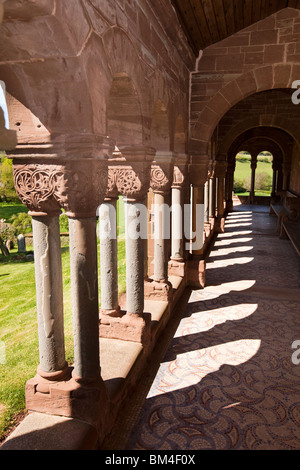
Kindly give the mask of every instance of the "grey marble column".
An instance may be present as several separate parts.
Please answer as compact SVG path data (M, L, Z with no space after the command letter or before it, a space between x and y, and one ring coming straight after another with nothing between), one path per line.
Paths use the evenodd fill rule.
M204 222L207 223L209 222L209 181L206 181L204 187Z
M192 232L195 236L193 240L192 249L192 253L197 255L202 253L203 246L204 240L204 184L197 186L193 186L192 202L193 206L192 217Z
M214 218L215 217L216 201L216 186L215 179L214 177L209 179L209 216L210 218Z
M100 207L99 218L100 257L101 287L101 313L108 314L111 316L119 316L120 310L118 303L118 260L117 237L117 213L116 211L117 199L112 198L103 202Z
M64 330L63 317L63 298L62 275L59 216L32 216L34 252L35 264L36 295L38 322L39 352L40 358L39 371L40 375L44 372L50 376L64 370L67 366L65 358Z
M93 379L98 378L100 373L99 354L99 318L98 293L97 250L96 217L88 218L72 218L69 220L70 242L71 287L72 299L73 326L74 342L74 376L78 378L87 379Z
M168 268L166 258L166 251L165 229L164 225L167 220L167 215L165 212L166 208L165 203L165 199L163 194L158 192L154 194L154 205L155 209L154 216L155 231L154 248L154 274L153 279L156 281L167 281L168 277Z
M174 187L171 189L172 203L172 227L171 250L171 259L182 261L183 259L183 219L182 200L181 196L182 192L181 188Z
M145 216L147 211L143 203L125 199L126 236L126 307L127 313L132 314L142 315L144 310L144 248L145 247L144 238L146 236L147 226L147 219Z

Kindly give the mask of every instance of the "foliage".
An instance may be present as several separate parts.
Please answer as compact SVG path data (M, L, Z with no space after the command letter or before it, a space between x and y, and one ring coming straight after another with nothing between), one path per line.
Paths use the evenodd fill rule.
M0 163L0 200L9 201L17 201L18 199L14 186L13 175L12 164L12 160L8 158L1 154Z
M59 218L60 230L62 232L68 232L69 230L69 223L68 218L66 214L61 214Z
M247 190L245 186L245 180L239 178L234 180L233 189L234 193L243 193Z
M32 231L32 217L27 214L28 213L22 212L24 213L19 213L14 215L11 217L12 225L15 229L17 234L22 234L31 233Z
M240 194L245 193L250 191L251 185L251 177L250 156L244 155L240 155L236 159L236 167L234 177L234 185L233 189L235 194ZM258 191L265 192L265 191L270 193L272 185L272 166L271 161L272 157L265 155L259 155L255 177L255 190Z
M8 240L16 241L16 229L10 224L6 223L5 219L1 219L0 222L0 236L5 245Z
M272 186L272 179L271 175L266 172L259 172L256 174L255 181L255 185L256 189L260 190L267 191L271 190Z

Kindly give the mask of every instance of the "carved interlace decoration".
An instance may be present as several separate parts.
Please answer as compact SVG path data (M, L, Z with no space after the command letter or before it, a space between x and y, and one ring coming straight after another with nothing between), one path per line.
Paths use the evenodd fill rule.
M122 165L109 167L108 174L108 183L106 197L115 197L119 194L131 200L141 199L146 196L149 185L149 170L145 164L135 164L134 168L130 166L127 167Z
M60 211L59 205L54 197L55 189L57 182L61 176L57 170L50 166L47 168L41 168L41 166L36 164L32 164L30 165L14 165L14 182L17 193L24 205L28 207L30 211L37 213L51 213Z
M61 207L65 209L68 215L73 216L84 217L93 216L96 212L96 208L100 205L104 198L107 184L107 165L104 161L78 161L68 162L64 165L28 164L23 165L19 164L14 164L14 182L16 190L21 200L29 209L33 214L40 215L59 213Z

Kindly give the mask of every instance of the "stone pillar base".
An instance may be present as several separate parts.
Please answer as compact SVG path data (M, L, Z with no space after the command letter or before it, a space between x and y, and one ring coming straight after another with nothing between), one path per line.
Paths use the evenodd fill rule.
M171 283L167 281L157 281L149 279L148 281L145 281L144 286L144 298L148 300L169 301L171 301L173 292Z
M138 342L146 346L150 342L151 334L151 315L147 313L139 314L124 313L118 317L113 317L101 314L100 311L99 331L100 337L129 341Z
M209 222L205 222L207 223L204 223L204 225L205 239L206 239L210 237L212 231L211 224Z
M188 282L191 287L198 288L204 288L206 283L206 261L203 259L191 258L193 259L188 260Z
M180 260L172 259L172 257L168 263L168 274L170 275L179 276L184 278L186 274L186 263L182 260Z
M105 384L101 378L93 380L75 378L71 376L72 369L69 367L67 376L62 380L57 381L51 380L37 373L35 377L27 381L25 388L26 407L28 411L39 412L61 416L70 417L84 421L95 427L101 433L105 425L106 413L109 409L109 400Z
M219 216L216 220L215 229L217 233L224 233L225 229L225 217L223 216Z

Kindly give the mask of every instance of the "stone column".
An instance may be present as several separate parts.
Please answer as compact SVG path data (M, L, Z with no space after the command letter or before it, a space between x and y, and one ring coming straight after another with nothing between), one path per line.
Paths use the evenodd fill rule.
M215 217L216 207L216 184L215 177L213 176L209 178L209 218L212 222Z
M171 184L173 179L173 154L169 152L165 152L161 153L157 152L156 156L151 168L151 179L150 184L154 194L154 272L153 279L145 284L145 297L155 300L169 300L172 294L172 287L168 279L167 239L170 235L170 208L165 203L165 199L171 188Z
M192 246L192 251L193 255L202 255L204 246L204 184L196 186L193 186L192 202L193 206L192 211L192 231L193 235Z
M192 202L193 200L193 211L192 230L200 232L196 235L202 234L203 238L200 241L201 243L199 247L195 247L190 256L188 262L188 270L187 274L190 285L196 288L202 288L205 284L205 272L206 268L205 255L205 251L208 239L209 242L210 224L207 224L208 232L204 234L204 216L205 218L204 201L208 202L207 192L205 197L204 188L207 181L211 164L208 155L192 155L189 167L189 180L193 189ZM202 209L198 215L201 220L197 228L197 223L195 210L197 203ZM207 238L203 236L207 234ZM208 184L206 186L208 190Z
M255 175L257 164L257 157L252 157L251 162L251 180L250 199L250 204L254 204L255 196Z
M209 183L210 182L206 181L204 187L204 221L205 223L209 223Z
M105 320L105 315L113 316L113 317L121 315L118 300L118 259L117 236L117 197L115 198L108 198L101 204L99 212L99 221L100 255L101 287L101 309L100 314L102 318L102 324Z
M187 155L177 155L173 171L173 179L171 187L171 223L172 221L171 230L171 256L168 265L168 274L184 277L186 273L186 267L184 251L185 247L184 246L185 241L184 224L186 215L184 211L184 191L187 185L187 176L186 178L187 169L186 165L187 161Z
M277 180L277 165L273 163L272 166L273 173L272 178L272 184L271 197L275 197L276 196Z
M63 313L63 298L61 257L60 232L58 216L37 216L31 213L32 218L36 288L36 300L38 323L39 351L40 361L38 372L41 377L58 379L66 374L67 365L65 357Z
M100 335L105 337L142 343L145 348L150 343L151 331L151 318L144 310L144 288L145 266L145 239L147 239L147 207L145 203L150 181L150 169L154 154L153 149L148 149L144 147L120 147L120 151L109 160L109 180L107 196L122 195L124 199L125 207L126 251L126 309L119 311L117 306L113 315L101 315L100 322ZM113 302L110 298L109 305L117 305L115 294ZM115 262L111 259L110 264L115 266Z
M165 198L163 193L154 192L154 207L155 205L154 214L155 233L154 248L154 273L153 277L154 281L161 282L159 281L166 282L167 280L168 274L166 262L165 243L165 224L168 223L168 217L169 215L166 211Z
M97 249L96 224L96 215L93 217L70 217L69 224L70 250L71 283L72 301L74 345L74 377L81 379L97 379L100 375L99 348L99 333L98 329L99 315L98 288Z
M217 228L220 232L224 232L225 218L225 208L224 203L225 197L224 193L225 179L227 164L226 162L221 160L217 160L215 171L216 177L218 182L217 189L217 196L216 194L217 202Z
M183 240L183 216L182 218L183 211L181 199L181 189L177 187L172 187L171 191L172 193L172 227L171 234L172 232L171 247L171 258L175 260L182 261L183 259L183 248L182 244Z
M28 382L26 386L27 390L34 388L34 392L49 393L50 383L66 379L68 371L65 355L63 313L63 295L59 217L60 209L59 205L52 197L46 198L45 194L51 195L50 184L51 177L58 168L54 165L44 165L40 163L33 164L14 160L14 182L16 190L21 200L29 209L29 214L32 218L35 270L36 290L36 302L38 326L39 350L40 361L35 378ZM31 406L27 396L27 407Z
M126 234L126 303L127 315L133 315L142 318L144 309L144 241L145 231L147 227L146 210L146 206L141 202L125 199Z
M225 194L226 208L226 212L231 212L233 209L233 201L232 197L233 191L234 176L235 166L235 160L233 163L229 163L227 168L226 179L226 189Z
M103 201L107 184L107 163L99 159L88 158L65 163L64 172L64 177L56 196L65 209L69 220L70 263L71 273L72 308L74 347L74 365L73 376L76 381L99 381L100 377L99 344L99 312L98 289L97 239L96 226L97 222L96 215L97 208Z
M100 374L98 317L99 313L98 297L96 219L96 208L103 201L107 184L107 164L104 157L108 147L105 143L105 137L91 135L77 136L53 136L52 145L39 146L38 150L40 154L44 151L46 156L39 156L34 163L30 163L35 159L34 155L24 155L21 147L20 155L14 156L14 171L15 185L23 203L28 206L33 216L34 243L37 280L37 305L39 322L40 364L37 375L26 383L26 406L28 410L73 417L91 424L99 430L103 424L103 411L108 401L107 392ZM74 344L74 368L67 367L64 357L64 351L62 311L62 280L60 254L58 214L61 207L65 209L69 220L72 305ZM62 155L59 161L56 155Z

